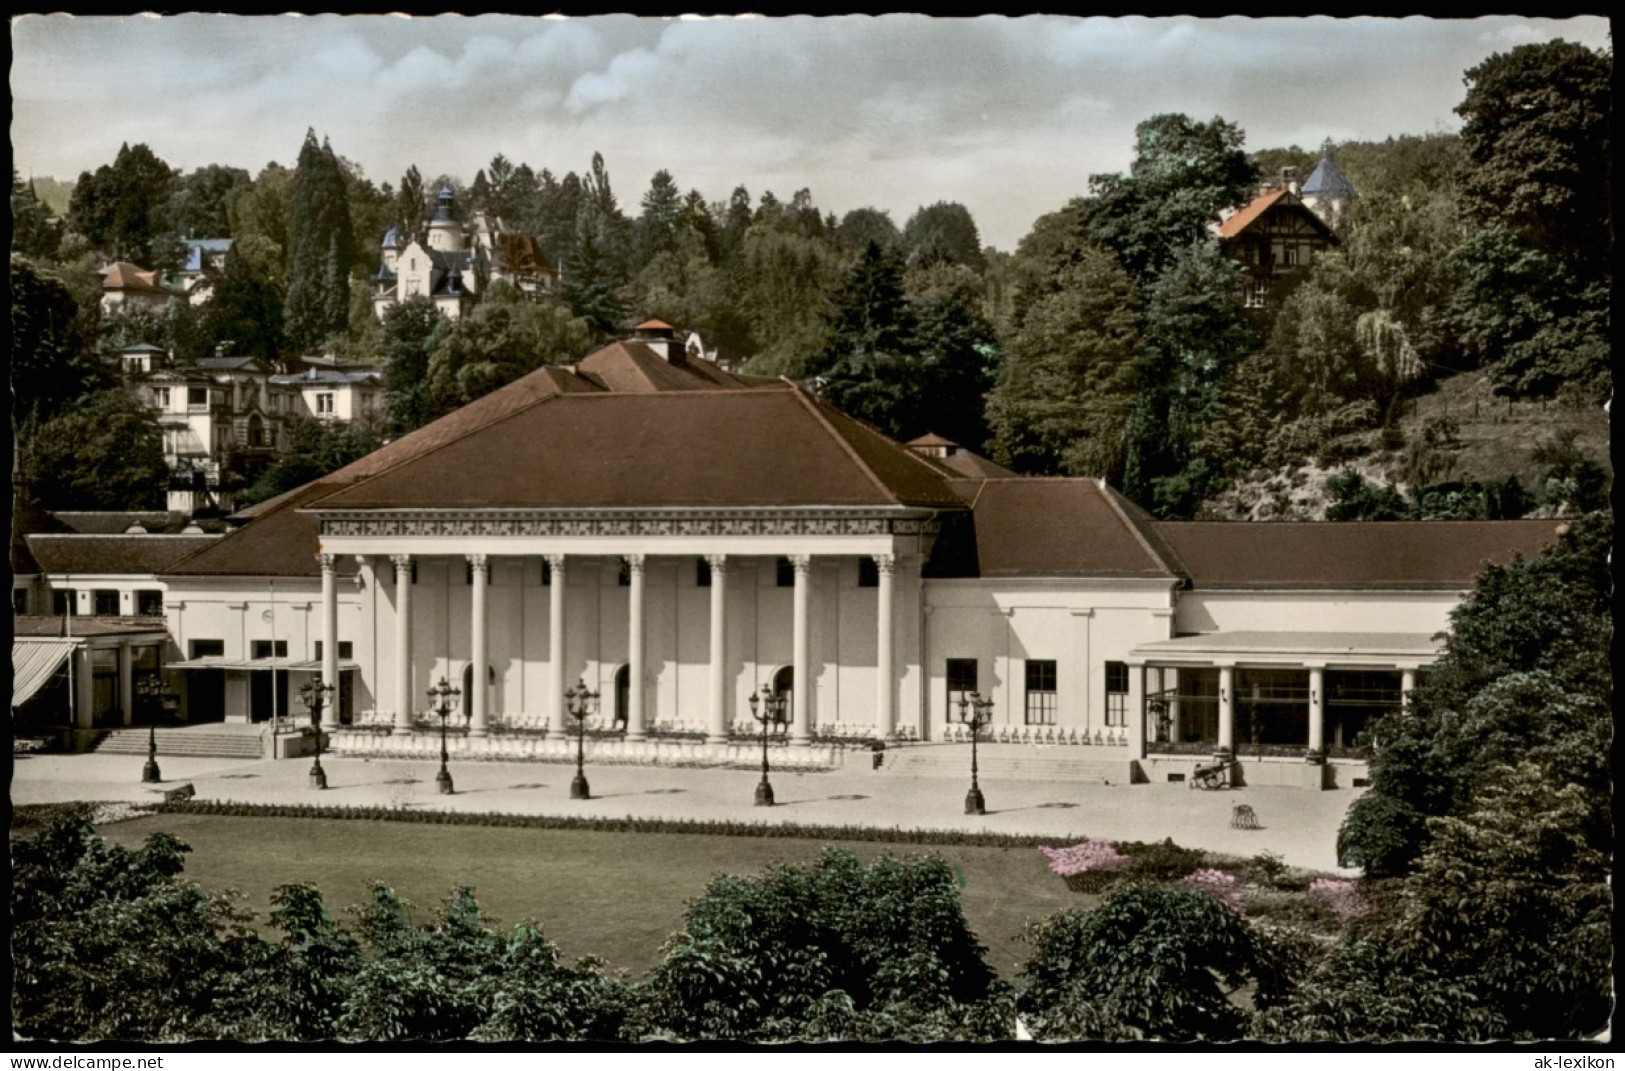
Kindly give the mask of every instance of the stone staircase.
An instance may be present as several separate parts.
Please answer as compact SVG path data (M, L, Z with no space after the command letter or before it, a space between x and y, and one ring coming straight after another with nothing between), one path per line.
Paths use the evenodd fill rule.
M159 728L155 733L158 756L258 759L264 757L264 742L258 725L246 731L240 729L234 730L218 726ZM99 754L142 755L147 753L148 733L145 727L132 727L108 732L92 751Z
M1063 781L1099 784L1129 784L1131 780L1131 761L1125 748L1121 759L1106 759L1098 756L1098 749L1089 750L1071 747L1042 748L1017 745L984 745L978 747L978 776L984 780ZM971 759L969 744L926 744L887 749L881 771L888 776L969 778Z

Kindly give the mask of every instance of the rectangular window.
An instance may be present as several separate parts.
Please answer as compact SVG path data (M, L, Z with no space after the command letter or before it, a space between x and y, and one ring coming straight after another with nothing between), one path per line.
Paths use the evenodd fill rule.
M1127 726L1129 681L1129 668L1126 663L1113 661L1105 662L1106 695L1105 725L1109 727L1123 727Z
M154 393L154 403L156 407L163 409L167 409L170 403L170 392L168 387L163 388L155 388Z
M52 589L52 614L57 616L64 615L74 615L78 613L76 593L73 588Z
M960 716L960 702L978 689L978 664L975 658L948 658L946 662L946 692L947 712L949 720L958 720Z
M219 639L194 639L189 642L189 657L193 659L208 657L224 657L224 641Z
M858 587L879 587L879 574L877 564L872 557L860 556L858 560Z
M707 588L712 585L712 572L710 564L707 559L700 557L696 563L696 578L695 582L697 587Z
M251 658L258 660L272 657L285 658L288 653L288 644L286 640L253 640L251 644Z
M353 641L340 640L338 644L338 655L341 660L353 659ZM323 656L323 640L315 640L314 645L314 659L319 662Z
M331 415L335 412L334 403L334 394L327 392L316 394L316 411L318 415Z
M207 407L209 400L209 390L205 387L188 387L188 405L191 407Z
M28 611L28 592L26 588L21 588L13 587L13 612L17 615L25 615Z
M776 587L794 587L795 581L794 567L788 557L780 557L776 563Z
M1056 673L1057 663L1053 660L1036 660L1030 659L1025 661L1025 723L1031 725L1051 725L1055 723L1057 710Z
M102 589L95 589L92 593L92 613L99 616L115 616L119 614L120 600L118 590Z
M160 590L147 589L136 592L137 613L142 616L164 616L164 593Z
M1251 283L1246 296L1246 308L1264 308L1266 304L1268 285L1260 280Z

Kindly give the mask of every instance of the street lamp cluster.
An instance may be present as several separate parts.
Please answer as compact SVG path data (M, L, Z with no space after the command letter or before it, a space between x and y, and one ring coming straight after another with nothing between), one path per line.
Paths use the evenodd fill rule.
M783 722L787 697L764 684L747 698L752 718L761 725L761 778L755 789L755 806L775 806L775 795L770 780L769 749L769 727ZM959 719L971 732L971 784L965 798L966 815L985 815L985 800L978 782L978 735L991 722L993 701L973 691L961 694L957 704ZM179 696L158 675L144 677L136 684L138 694L146 701L149 733L147 758L142 773L143 783L157 783L162 779L156 759L155 729L158 713L171 714L179 707ZM584 773L584 745L586 720L597 712L600 693L589 690L580 678L564 695L567 713L578 722L576 769L571 785L571 799L591 799L589 784ZM323 791L329 786L321 761L324 739L320 714L333 703L336 687L315 676L299 688L301 701L308 711L315 739L315 756L309 775L309 787ZM432 713L440 719L440 767L435 779L441 794L454 794L454 784L448 768L447 724L463 692L443 677L428 692ZM465 724L471 720L470 709L463 709Z

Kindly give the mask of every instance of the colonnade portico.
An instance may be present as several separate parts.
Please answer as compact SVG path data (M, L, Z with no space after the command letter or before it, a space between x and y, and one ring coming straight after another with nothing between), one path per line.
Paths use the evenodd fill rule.
M815 689L821 663L814 663L815 615L819 613L821 584L813 584L814 564L844 562L856 565L860 557L874 563L867 582L859 580L859 586L874 589L875 621L874 684L873 731L881 735L896 727L896 703L899 690L895 585L898 554L886 552L770 555L759 553L656 554L639 550L622 554L553 552L538 554L511 554L481 551L454 554L436 546L428 553L393 553L386 555L393 568L393 584L376 583L378 604L388 612L387 596L393 595L393 622L381 620L379 640L388 644L388 630L393 627L393 669L376 688L377 711L387 716L391 730L408 734L425 703L421 694L431 682L422 679L423 640L413 630L424 622L414 620L414 574L420 566L433 568L435 561L466 564L467 595L459 614L468 613L465 639L457 641L461 652L452 664L467 656L465 708L470 735L484 735L521 715L527 724L538 714L542 722L534 727L550 736L562 737L571 734L575 725L567 713L564 694L580 670L572 666L572 658L579 660L579 644L602 643L604 638L571 640L575 600L589 590L601 590L600 599L613 589L601 587L608 576L601 571L606 566L622 570L621 586L626 588L625 614L624 685L625 741L634 742L645 739L653 726L650 655L646 633L649 626L647 584L648 570L657 562L666 562L666 589L670 592L670 566L673 561L703 562L709 576L695 581L696 586L709 582L709 622L699 631L702 637L708 632L708 664L703 694L684 684L687 707L681 711L683 725L697 724L710 744L727 743L745 697L740 691L742 684L765 685L769 681L743 682L744 675L771 677L770 666L787 664L790 671L790 743L803 744L811 742L817 723L830 717L819 710L819 702L831 702L831 696L815 702ZM514 705L494 709L490 674L501 672L491 667L493 649L490 592L495 564L502 561L545 564L543 584L547 587L545 697L529 696L518 710ZM730 577L736 577L743 561L757 573L759 590L766 592L774 585L765 570L787 557L794 580L790 603L790 641L787 662L760 661L765 654L754 649L767 641L758 638L747 653L730 649ZM747 590L738 592L748 616L740 627L773 633L784 626L774 624L771 617L760 617L766 610L748 600L767 596L751 596ZM323 584L323 619L328 652L337 652L336 593L331 584ZM599 708L607 715L612 701L605 684L614 685L603 675L617 663L599 652L588 656L588 666L597 666L597 687L605 692ZM534 631L521 641L507 635L495 642L509 645L505 658L512 659L516 643L523 648L522 660L536 661L527 653L540 637ZM829 636L826 625L817 644L823 658L834 654L831 645L840 642L838 634ZM594 589L592 579L572 589L570 579L585 561L589 578L603 576ZM859 710L859 717L834 715L844 721L861 725L862 709L868 702L854 702L848 690L846 711ZM662 716L669 716L670 690L678 686L669 683L660 701ZM376 552L356 555L364 561L381 563L385 556ZM431 606L447 607L451 604L431 589ZM593 610L585 619L590 625L609 611ZM699 623L699 614L689 614L687 630ZM664 662L675 663L678 656L665 651ZM664 607L669 615L673 596L668 593ZM699 661L691 656L686 664L691 667ZM451 657L451 649L437 660ZM905 658L905 669L913 661ZM707 709L698 710L701 701Z

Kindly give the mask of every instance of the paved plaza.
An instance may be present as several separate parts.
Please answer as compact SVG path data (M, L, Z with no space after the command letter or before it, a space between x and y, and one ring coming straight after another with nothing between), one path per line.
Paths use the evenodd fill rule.
M947 829L1054 836L1057 843L1085 836L1129 840L1171 839L1184 846L1244 856L1272 850L1292 865L1334 872L1336 832L1350 803L1363 791L1256 787L1197 792L1182 784L1106 785L1059 781L982 779L989 814L979 817L962 814L968 779L903 775L865 768L772 775L778 806L763 809L751 805L759 770L620 765L587 768L593 799L569 799L573 766L564 763L451 761L456 793L437 793L436 762L324 757L330 787L324 792L308 788L309 759L266 761L160 756L163 784L141 784L141 756L84 754L16 756L10 793L14 805L76 800L150 802L160 791L190 781L199 800L397 807L418 810L705 820L741 820L803 825L858 825L884 828ZM1261 829L1232 829L1229 821L1239 803L1253 808Z

